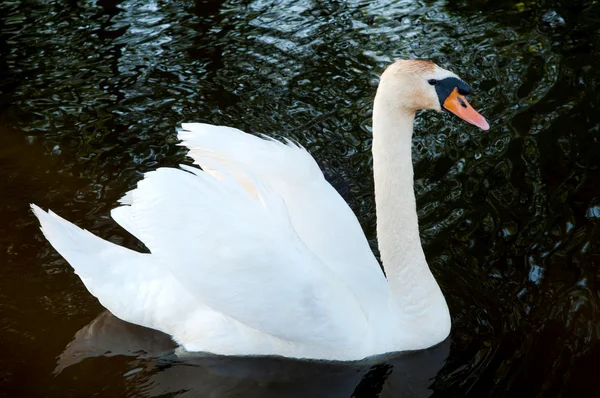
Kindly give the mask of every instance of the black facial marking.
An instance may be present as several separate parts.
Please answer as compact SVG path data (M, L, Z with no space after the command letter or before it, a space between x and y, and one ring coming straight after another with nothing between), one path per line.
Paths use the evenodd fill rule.
M458 89L458 93L462 95L468 95L471 91L471 87L467 84L461 80L454 77L450 77L438 81L435 87L441 105L443 105L448 96L451 94L455 87ZM462 107L466 105L461 102Z

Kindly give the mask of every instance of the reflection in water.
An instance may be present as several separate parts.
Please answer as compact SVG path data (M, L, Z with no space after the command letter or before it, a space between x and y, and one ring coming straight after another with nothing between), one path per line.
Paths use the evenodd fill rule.
M423 57L449 67L472 84L477 100L472 103L490 118L491 130L484 135L458 123L446 123L448 116L429 113L418 119L414 138L415 184L425 254L450 306L453 322L451 353L431 387L437 395L466 397L501 396L599 396L596 368L600 362L600 246L600 154L599 3L586 0L504 1L380 0L319 1L305 0L97 0L66 1L0 0L0 258L0 396L120 396L134 393L159 368L148 370L136 359L120 356L87 359L54 376L55 360L76 332L102 310L67 265L42 238L27 206L31 201L47 207L100 236L134 249L145 249L107 217L118 198L139 180L141 172L185 162L185 152L176 146L174 128L183 121L204 121L293 139L308 147L330 180L352 206L373 243L375 225L370 154L370 112L376 77L392 58ZM374 380L387 371L378 367Z
M166 334L122 321L106 311L77 332L74 339L66 348L59 358L55 373L61 373L71 366L87 358L119 355L136 357L134 370L125 375L135 387L137 394L153 397L176 393L183 397L351 397L427 397L431 395L430 387L437 372L442 368L449 353L450 340L428 350L349 363L340 363L305 361L276 358L228 357L194 355L177 350L174 344Z

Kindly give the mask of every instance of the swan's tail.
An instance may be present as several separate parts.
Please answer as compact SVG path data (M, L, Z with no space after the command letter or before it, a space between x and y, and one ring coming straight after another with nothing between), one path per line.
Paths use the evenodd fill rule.
M127 261L131 261L141 254L111 243L96 236L86 230L80 228L51 211L46 212L32 203L31 208L41 224L41 231L54 248L68 261L87 286L86 281L92 282L92 288L99 283L105 283L107 276L119 271L120 265ZM107 266L112 272L107 273Z
M108 309L116 316L126 321L161 330L158 326L161 315L155 311L149 312L147 308L153 308L152 301L159 300L172 277L161 275L161 269L153 264L151 255L133 251L102 239L62 218L51 211L46 212L32 203L31 208L41 224L41 231L54 248L64 257L81 279L89 291ZM165 279L165 285L155 282L160 279Z

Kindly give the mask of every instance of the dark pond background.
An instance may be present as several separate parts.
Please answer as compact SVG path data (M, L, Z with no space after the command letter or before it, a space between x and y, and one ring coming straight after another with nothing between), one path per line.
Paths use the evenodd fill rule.
M514 1L319 1L315 0L143 1L85 1L1 0L0 11L0 397L212 396L385 397L415 396L496 397L600 397L600 47L600 3L580 0ZM167 338L114 321L91 296L67 264L43 238L27 206L34 201L103 237L136 249L140 246L108 217L118 198L141 178L141 172L186 162L185 151L176 145L175 129L182 121L205 121L297 140L310 150L332 183L350 203L375 246L375 214L370 161L371 105L379 73L395 58L426 58L455 71L475 88L470 102L489 118L492 129L485 134L447 115L424 113L418 118L413 144L417 195L425 253L451 308L454 331L444 346L376 364L333 365L284 360L218 359L191 361L176 359Z

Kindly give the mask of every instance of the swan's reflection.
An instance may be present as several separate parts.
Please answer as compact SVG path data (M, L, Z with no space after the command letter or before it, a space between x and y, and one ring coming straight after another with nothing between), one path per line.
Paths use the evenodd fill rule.
M428 397L433 393L430 389L433 379L444 364L449 352L450 343L448 339L436 347L423 351L399 355L374 358L354 363L337 363L293 360L281 358L270 358L199 356L181 352L166 334L122 321L106 311L76 333L74 338L58 359L57 373L87 358L102 356L126 355L150 359L141 362L147 378L136 387L136 395L155 396L170 394L185 397L395 397Z

